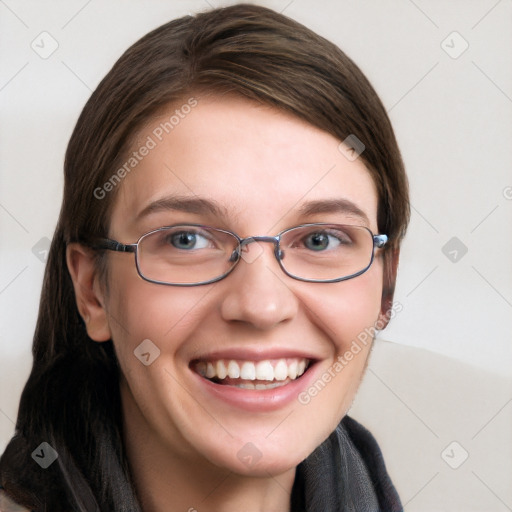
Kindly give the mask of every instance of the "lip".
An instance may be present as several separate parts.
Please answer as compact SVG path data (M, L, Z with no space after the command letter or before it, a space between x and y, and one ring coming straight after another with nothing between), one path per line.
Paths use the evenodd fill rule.
M255 349L254 348L234 348L209 352L202 355L195 355L193 361L199 361L232 360L257 361L283 359L302 358L310 360L314 363L320 359L318 355L294 349L279 349L279 348L268 350Z
M194 380L198 385L202 392L215 400L219 400L235 408L251 412L257 412L274 411L282 408L296 400L299 394L310 386L311 382L316 378L318 363L318 359L308 358L312 361L305 373L300 377L283 386L271 389L259 390L250 390L213 382L201 376L191 368L189 368ZM243 359L248 360L258 360L276 358L270 357L268 351L259 359L255 359L247 354L247 351L243 351ZM213 359L213 357L221 359L218 355L208 354L208 358ZM279 357L285 358L284 352L279 350ZM234 352L230 350L228 358L233 358ZM293 356L288 355L287 357L306 357L304 356Z

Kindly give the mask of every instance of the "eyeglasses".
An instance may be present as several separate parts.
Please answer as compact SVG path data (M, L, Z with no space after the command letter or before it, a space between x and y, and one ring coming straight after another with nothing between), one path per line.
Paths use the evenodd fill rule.
M388 240L387 235L381 234L374 235L367 227L322 223L302 225L284 230L275 236L259 236L242 238L230 231L197 224L182 224L163 227L143 234L135 244L124 244L108 238L95 239L92 248L135 253L135 261L138 274L145 280L153 283L176 286L194 286L214 283L226 277L242 259L250 264L259 254L249 254L248 247L250 243L268 242L274 244L274 255L285 274L294 279L307 282L330 283L350 279L362 274L369 269L374 259L375 249L384 247Z

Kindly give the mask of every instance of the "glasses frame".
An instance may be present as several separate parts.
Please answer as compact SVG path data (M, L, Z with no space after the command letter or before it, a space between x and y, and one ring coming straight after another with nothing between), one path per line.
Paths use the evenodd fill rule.
M155 229L141 235L136 243L125 244L109 238L95 238L92 244L88 244L95 250L108 250L117 252L134 253L136 268L139 275L145 281L161 285L187 287L212 284L225 278L235 269L242 258L242 248L254 242L261 242L274 243L274 255L282 271L289 277L303 282L320 283L331 283L345 281L356 277L366 272L371 266L375 257L375 249L382 249L389 240L386 234L375 234L366 226L326 223L307 223L285 229L275 236L254 236L242 238L235 233L227 230L206 225L193 223L185 224L180 223ZM236 253L236 259L230 269L223 274L213 279L196 283L172 283L150 279L143 274L140 268L138 247L142 240L148 236L167 229L188 226L212 230L233 236L238 242L238 247L233 251L232 258ZM282 263L280 244L282 236L289 232L298 228L320 226L334 226L332 225L364 229L371 235L373 242L371 257L367 267L351 275L327 280L309 279L293 275L286 270Z

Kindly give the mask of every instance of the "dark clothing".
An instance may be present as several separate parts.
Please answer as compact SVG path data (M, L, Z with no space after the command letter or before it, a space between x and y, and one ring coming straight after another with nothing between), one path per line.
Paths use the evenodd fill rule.
M349 416L345 416L336 429L309 457L298 466L292 494L292 512L399 512L403 510L399 497L386 470L381 451L375 439L369 431Z

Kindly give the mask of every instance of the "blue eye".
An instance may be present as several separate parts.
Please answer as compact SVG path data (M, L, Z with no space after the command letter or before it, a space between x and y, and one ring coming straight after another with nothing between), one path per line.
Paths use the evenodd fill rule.
M309 235L304 239L304 243L305 247L312 250L317 252L326 250L327 249L333 249L341 243L339 238L324 232L317 232Z
M197 233L192 232L188 231L182 231L175 233L171 234L168 238L169 243L173 246L178 249L184 250L201 249L205 248L209 246L209 242L207 238Z

